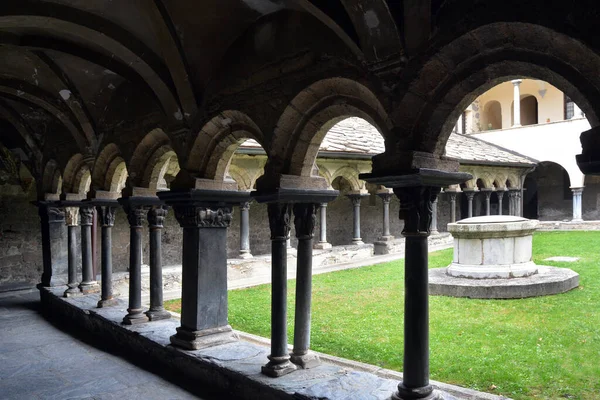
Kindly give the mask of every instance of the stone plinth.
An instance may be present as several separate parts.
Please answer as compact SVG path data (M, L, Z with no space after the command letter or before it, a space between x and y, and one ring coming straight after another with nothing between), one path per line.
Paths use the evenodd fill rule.
M514 216L485 216L465 219L448 225L448 231L454 236L454 260L447 270L448 275L459 278L482 279L502 279L526 277L536 274L538 270L532 259L532 236L538 225L538 221Z

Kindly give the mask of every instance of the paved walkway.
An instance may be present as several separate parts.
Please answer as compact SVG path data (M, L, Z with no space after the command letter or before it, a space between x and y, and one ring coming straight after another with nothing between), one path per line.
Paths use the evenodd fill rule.
M17 400L50 399L142 399L146 400L185 399L199 399L183 389L168 381L132 364L124 359L99 349L72 336L56 328L39 314L39 292L36 291L18 295L0 297L0 398L4 400L13 399Z

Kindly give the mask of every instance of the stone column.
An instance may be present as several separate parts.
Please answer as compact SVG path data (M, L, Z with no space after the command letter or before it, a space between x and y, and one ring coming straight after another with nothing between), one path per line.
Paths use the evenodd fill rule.
M380 192L376 194L382 199L383 205L383 229L382 236L377 241L390 241L394 239L390 232L390 222L389 215L390 217L389 208L390 204L393 193L387 192Z
M436 197L432 204L432 214L431 229L431 233L434 234L439 234L439 232L437 226L437 208L438 200L437 195Z
M311 322L312 267L312 253L314 232L314 228L316 224L316 212L319 205L315 203L309 203L307 204L295 204L293 208L295 218L294 220L296 236L298 240L297 255L296 297L295 308L294 335L294 342L293 351L291 357L291 362L303 369L311 368L320 364L319 358L314 354L309 352L310 344Z
M250 248L249 230L250 228L249 215L250 201L246 201L241 203L240 204L240 251L239 258L246 259L253 258Z
M64 293L64 297L71 297L81 295L77 278L77 255L76 230L79 223L79 209L76 207L65 207L65 219L68 230L68 282L67 284L68 288Z
M521 126L521 122L520 101L520 85L522 81L522 80L518 79L517 80L513 80L511 81L514 87L514 100L513 98L514 107L513 105L514 111L514 116L513 127L517 127Z
M468 202L468 216L469 218L473 217L473 201L475 193L475 189L466 188L462 190L465 194L467 198Z
M484 188L480 190L482 191L485 197L485 208L486 216L492 215L491 214L491 196L493 189L489 188Z
M290 360L287 348L287 247L286 243L289 238L291 227L291 207L289 203L268 203L268 210L272 247L272 287L271 310L271 353L268 357L270 361L260 369L266 376L277 377L293 372L297 368Z
M353 205L353 235L352 244L359 245L364 244L361 237L360 228L360 216L361 198L364 197L360 194L348 194L347 196L351 201Z
M504 189L497 189L496 192L498 200L498 207L499 207L498 211L498 215L502 215L503 211L502 206L503 208L503 198L505 191Z
M582 197L583 187L571 187L572 192L573 196L572 198L573 204L573 215L572 222L579 222L583 221L582 216Z
M113 206L98 206L97 209L101 227L101 300L99 301L97 306L100 308L111 306L117 304L117 300L114 298L112 282L112 228L114 225L116 208Z
M521 189L517 189L511 188L508 193L509 197L509 214L513 216L517 216L519 215L518 208L518 197L517 197L520 190Z
M51 202L36 202L41 222L43 269L41 281L41 285L45 287L56 286L58 282L56 280L56 275L66 272L64 267L67 263L65 255L67 247L67 237L65 219L65 211L57 203Z
M451 219L451 223L457 222L456 221L456 198L457 192L455 191L444 191L449 195L450 203Z
M145 313L150 321L169 319L172 315L164 309L163 302L162 258L162 232L164 220L167 214L168 210L166 206L158 205L160 206L152 206L148 212L147 216L149 225L150 263L150 309Z
M333 246L327 242L327 203L320 203L320 238L319 243L315 244L314 248L321 249L328 249Z
M130 227L130 252L129 273L130 277L129 282L129 302L128 313L123 320L123 324L136 324L148 321L148 317L144 314L141 302L141 260L142 238L142 227L147 211L146 207L138 204L131 204L128 199L124 199L123 203Z
M440 187L424 186L411 187L395 188L394 191L400 200L401 208L401 215L404 220L405 224L402 234L406 237L405 248L405 279L404 342L404 360L403 379L398 386L398 390L391 399L434 399L438 398L429 382L429 317L428 294L428 244L427 239L430 233L433 203L440 191Z
M79 208L81 223L81 242L82 264L82 281L79 286L80 289L83 294L90 294L98 291L99 287L94 276L93 265L92 240L92 228L94 217L94 207L91 205L84 205Z

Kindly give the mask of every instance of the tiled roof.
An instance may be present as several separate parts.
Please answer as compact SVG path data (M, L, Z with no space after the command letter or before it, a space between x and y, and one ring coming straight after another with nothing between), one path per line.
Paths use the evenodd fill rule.
M373 155L381 153L385 150L383 138L377 130L365 120L358 118L347 118L334 126L326 135L320 147L320 151L332 153ZM452 133L446 145L446 156L465 162L471 162L519 164L536 164L536 161L520 154L467 135ZM259 144L251 139L243 143L242 148L260 148Z

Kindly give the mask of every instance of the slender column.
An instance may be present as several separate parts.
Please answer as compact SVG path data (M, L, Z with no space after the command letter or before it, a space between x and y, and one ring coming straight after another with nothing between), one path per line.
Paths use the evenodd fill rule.
M154 321L156 320L169 319L172 315L164 309L163 302L162 258L162 232L164 221L168 211L167 206L152 206L147 215L149 225L150 263L150 307L146 314L149 320Z
M439 232L437 226L437 210L438 200L437 195L436 197L432 204L432 213L431 232L433 234L439 234Z
M502 206L503 208L503 197L505 192L504 189L500 189L496 191L496 193L498 200L498 207L499 207L498 211L498 215L502 215L503 211Z
M357 245L364 244L361 237L360 228L360 213L361 201L362 195L358 194L350 194L346 196L352 201L353 207L353 236L352 243Z
M509 214L514 216L518 216L519 215L518 210L518 201L517 197L518 195L519 189L509 189Z
M583 221L582 216L582 193L584 188L580 187L576 188L573 187L571 188L573 196L572 200L573 202L573 217L572 222L579 222Z
M68 228L68 288L64 293L64 297L70 297L77 296L81 294L78 283L77 276L77 254L76 231L79 221L79 209L76 207L65 207L66 224Z
M186 349L195 350L235 341L237 338L228 322L227 279L227 231L232 219L232 205L199 206L195 201L174 199L172 205L177 219L183 229L182 280L182 299L181 326L177 328L177 333L170 338L172 345ZM162 197L169 204L168 191Z
M390 228L389 209L390 204L393 194L388 192L381 192L377 194L382 200L383 204L383 231L382 236L377 241L389 241L394 239L390 232Z
M513 83L514 88L513 92L514 96L513 103L514 101L514 116L513 127L517 127L521 126L521 122L520 99L520 85L522 81L522 80L518 79L510 81Z
M435 392L429 382L429 317L428 294L428 245L427 238L430 233L433 203L440 191L440 187L424 186L396 188L393 190L400 200L401 208L401 216L405 221L403 235L406 239L405 246L405 286L404 339L404 358L403 379L398 386L398 391L392 395L392 399L438 399L439 395Z
M128 204L124 206L130 226L130 252L129 273L130 277L129 282L129 302L128 313L123 320L123 324L134 324L147 322L148 318L143 312L141 301L141 260L142 238L142 225L145 218L146 210L145 206Z
M314 203L308 204L295 204L293 209L295 218L294 220L296 236L298 240L297 257L296 295L295 310L294 337L294 345L291 360L294 364L303 369L311 368L320 364L319 358L314 354L309 352L310 345L311 323L312 266L312 253L314 232L314 228L316 224L316 212L319 205Z
M38 202L38 210L41 222L42 242L43 270L41 281L42 286L47 287L56 285L56 275L62 272L61 267L66 264L64 254L67 247L65 244L66 239L65 216L65 210L52 203Z
M291 206L287 203L269 203L268 211L272 245L272 288L271 311L271 353L268 357L270 361L260 370L263 374L273 377L277 377L293 372L297 368L290 360L287 348L287 247L286 242L289 238L291 226Z
M114 225L116 208L112 206L98 206L97 208L101 229L101 300L99 301L97 306L100 308L116 305L117 301L114 297L113 293L112 278L112 228Z
M250 250L249 229L249 216L250 200L245 202L240 203L240 252L239 257L243 259L247 259L253 257Z
M452 223L456 222L456 198L457 192L455 191L446 191L445 194L446 192L449 196L450 202L451 220L451 224Z
M484 188L486 189L481 189L485 197L485 211L487 216L491 215L491 196L493 189L489 188Z
M327 203L321 203L319 211L320 215L320 239L318 243L313 247L320 249L327 249L333 246L327 242Z
M474 189L463 189L468 201L468 216L469 218L473 217L473 200L475 193Z
M79 286L79 287L83 294L90 294L98 291L99 287L94 276L93 265L92 240L92 228L94 217L94 207L91 205L86 205L81 207L80 206L81 228L81 241L82 263L82 281Z

